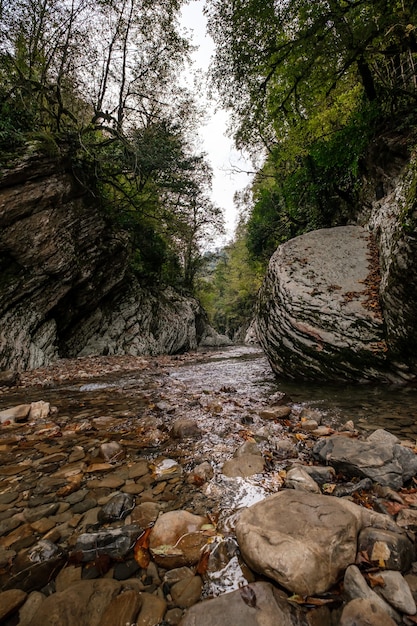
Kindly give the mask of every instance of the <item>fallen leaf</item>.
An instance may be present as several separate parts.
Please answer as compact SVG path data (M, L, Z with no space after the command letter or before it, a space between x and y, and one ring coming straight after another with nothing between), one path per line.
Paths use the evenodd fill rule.
M373 588L378 586L383 587L385 586L385 582L383 578L380 576L381 575L368 573L366 576L367 576L369 582L371 587Z
M256 604L257 600L255 592L250 586L246 585L239 588L239 589L242 599L249 607L256 608Z
M199 561L196 568L196 573L202 576L206 574L208 566L208 563L210 555L210 550L204 550L201 554Z

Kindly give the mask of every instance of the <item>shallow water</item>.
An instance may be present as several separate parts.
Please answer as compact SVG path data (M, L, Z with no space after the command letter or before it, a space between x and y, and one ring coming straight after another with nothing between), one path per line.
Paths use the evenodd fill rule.
M245 394L266 399L269 395L279 391L287 393L292 404L299 408L307 407L320 410L329 424L340 425L351 419L357 428L371 431L377 428L384 428L402 437L417 438L417 386L375 385L342 385L303 383L296 383L278 379L274 375L264 354L258 349L245 346L230 349L219 352L197 365L183 366L172 372L172 376L197 389L216 389L221 384L234 386L238 394Z

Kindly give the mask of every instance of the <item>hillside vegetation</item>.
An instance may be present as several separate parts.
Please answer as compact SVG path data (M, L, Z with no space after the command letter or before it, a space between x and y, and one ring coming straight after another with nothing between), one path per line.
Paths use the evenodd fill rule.
M243 221L228 251L231 264L244 245L246 250L240 290L244 289L247 275L254 271L262 275L270 257L278 245L297 235L319 228L345 224L355 220L359 210L359 200L370 159L370 148L378 136L393 133L403 136L411 153L416 141L417 59L417 2L400 0L318 0L314 2L303 0L208 0L207 7L210 32L216 43L216 56L212 70L212 81L221 96L222 102L232 113L232 130L237 146L252 155L257 170L253 182L245 195L246 202ZM236 284L226 298L230 309L228 327L236 316L243 316L249 307L247 297L235 298ZM252 291L252 304L257 295ZM232 273L231 266L225 272Z

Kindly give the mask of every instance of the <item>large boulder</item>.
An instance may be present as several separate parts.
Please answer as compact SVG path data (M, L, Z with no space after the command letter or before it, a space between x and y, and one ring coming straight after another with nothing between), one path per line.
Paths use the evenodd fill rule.
M349 501L327 496L292 490L284 490L257 503L242 513L236 526L236 535L243 558L256 571L274 580L291 592L305 596L326 592L343 574L348 565L355 562L357 547L357 537L362 527L373 526L397 530L396 526L388 517L360 507Z
M260 291L257 316L258 338L275 372L289 378L301 377L312 380L386 380L390 378L387 369L386 348L381 311L372 291L375 269L372 241L368 232L360 226L345 226L310 232L282 244L271 258L267 274Z
M384 436L385 431L379 430L369 436L367 440L358 440L335 435L319 441L313 449L314 454L320 461L333 466L336 470L357 476L364 476L372 479L376 483L396 489L400 489L406 481L417 475L417 457L412 450L401 445L396 438L388 433Z
M260 342L277 374L291 378L337 381L352 380L360 382L369 380L403 382L417 379L417 326L414 321L417 302L417 275L415 268L417 249L417 170L415 158L410 153L406 136L392 133L373 140L363 164L363 178L355 212L358 225L343 226L310 232L281 245L272 257L265 280L260 292L257 316L257 331Z

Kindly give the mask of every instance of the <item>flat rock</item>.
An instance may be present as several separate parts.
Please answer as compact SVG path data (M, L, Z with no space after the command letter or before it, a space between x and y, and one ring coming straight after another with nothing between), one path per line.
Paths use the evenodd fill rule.
M0 592L0 622L8 617L18 610L25 601L28 594L19 589L11 589L7 591Z
M248 454L227 460L223 465L222 472L226 477L248 477L263 472L264 468L264 459L258 454Z
M113 598L117 596L121 588L121 582L108 579L86 580L74 585L63 591L50 595L43 601L30 622L30 626L85 626L99 626L103 615Z
M383 597L389 604L399 611L408 615L415 615L417 610L415 602L409 586L405 579L400 572L396 571L388 570L379 573L379 577L384 581L384 585L376 588L377 593Z
M339 626L396 626L396 622L376 603L373 600L357 598L347 603L343 610L339 624Z
M349 600L353 600L359 598L369 600L376 605L386 614L396 621L400 620L398 615L388 602L387 602L368 586L358 567L354 565L350 565L346 570L344 578L344 591Z
M3 424L7 422L17 422L24 421L28 418L31 408L31 404L22 404L0 411L0 423Z
M293 626L290 607L287 601L280 597L274 590L271 584L263 582L256 582L233 592L222 595L213 599L207 600L193 606L186 613L179 626L229 626L233 624L241 626L278 626Z
M290 591L302 595L312 595L325 592L342 576L347 566L355 561L357 549L357 535L363 526L377 525L395 527L394 523L386 516L378 514L356 505L349 501L321 495L291 490L285 490L267 498L243 511L236 525L236 535L243 558L250 567L261 574L271 578Z
M366 281L371 272L369 232L359 226L344 226L309 232L280 245L272 257L258 300L257 325L259 340L275 372L284 377L326 381L360 380L388 380L387 371L383 323L378 304L374 308L369 306Z
M402 487L405 482L417 474L417 457L412 450L398 444L392 439L376 439L361 440L335 435L317 442L313 450L314 455L321 461L330 464L338 471L346 472L351 475L357 475L370 478L381 485L388 486L396 490Z

